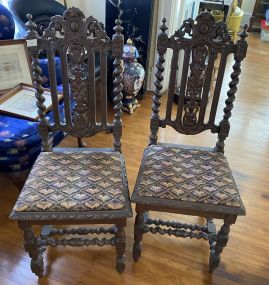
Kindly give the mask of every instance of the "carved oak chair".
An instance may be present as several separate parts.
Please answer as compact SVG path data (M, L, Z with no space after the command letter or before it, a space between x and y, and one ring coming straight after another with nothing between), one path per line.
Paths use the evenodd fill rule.
M167 28L163 19L157 45L158 56L155 86L152 109L150 142L144 153L131 201L136 203L136 216L134 230L133 258L137 262L141 254L141 245L143 234L148 232L172 235L179 237L187 237L207 240L210 246L209 273L213 271L220 263L220 255L227 243L230 226L234 224L238 215L245 215L245 210L236 185L224 153L224 142L228 135L230 127L229 121L241 70L241 61L245 58L247 49L246 34L246 26L240 35L241 39L235 44L231 41L226 25L222 22L215 23L214 19L208 11L197 16L196 20L190 19L184 21L182 26L169 38L166 32ZM218 140L214 149L182 145L157 143L157 134L159 127L164 128L170 126L180 133L188 135L194 135L207 130L218 134ZM220 123L216 124L215 120L228 54L234 54L234 63L229 86L228 97L225 102L224 115ZM164 55L169 47L173 51L165 118L160 118L159 112L164 66ZM190 224L152 219L148 215L147 211L157 211L204 217L206 221L205 225ZM178 102L175 118L172 117L172 107L177 68L178 55L180 50L184 50L184 62ZM208 102L210 83L215 60L217 53L221 55L219 70L211 106ZM217 233L213 219L223 219L224 223ZM209 119L205 120L205 114L209 114Z
M122 29L120 20L116 20L115 33L111 40L100 26L97 20L91 16L86 19L83 13L77 8L70 8L61 16L53 16L49 26L41 37L36 32L36 26L29 15L27 25L29 29L27 34L28 46L31 56L39 119L39 130L42 141L43 150L37 159L13 209L10 218L18 221L19 227L24 231L24 245L31 258L31 269L39 277L43 275L43 261L42 254L47 246L68 245L72 246L105 245L116 246L116 267L119 273L124 272L125 262L125 228L127 218L132 216L124 158L121 154L121 142L122 124L121 120L122 94L122 73L121 58L123 50L123 40ZM53 149L48 137L48 133L60 130L68 134L79 138L92 136L102 131L114 134L114 145L112 149L68 148ZM41 70L38 65L38 57L40 50L46 50L49 62L49 70L54 117L54 122L48 122L45 113L43 90L41 86ZM107 54L112 51L114 58L114 108L115 112L113 123L108 123L107 116L107 96L106 92L107 68ZM56 86L54 56L54 52L59 52L62 65L64 117L59 115L59 105ZM94 72L96 50L100 55L100 92L99 101L101 102L100 119L97 119L96 103L97 99ZM53 236L66 234L79 235L98 234L112 234L112 238L81 238L75 236L71 238L57 238ZM50 225L99 224L112 224L108 227L97 227L59 228ZM32 229L32 225L43 225L39 238Z

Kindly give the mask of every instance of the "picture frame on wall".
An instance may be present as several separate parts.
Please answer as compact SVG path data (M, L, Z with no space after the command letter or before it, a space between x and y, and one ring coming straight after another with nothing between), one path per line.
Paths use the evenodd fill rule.
M17 40L0 40L0 55L1 53L0 62L0 90L11 89L22 83L28 84L32 85L31 69L29 57L25 39L21 39Z

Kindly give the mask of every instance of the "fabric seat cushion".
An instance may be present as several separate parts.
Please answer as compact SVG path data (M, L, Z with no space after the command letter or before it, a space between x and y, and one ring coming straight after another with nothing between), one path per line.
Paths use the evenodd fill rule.
M83 151L79 152L42 152L38 157L26 182L14 208L14 212L41 212L46 211L53 212L70 211L74 212L79 211L96 211L119 210L125 208L126 193L127 184L124 160L123 156L119 153L115 152L102 152Z
M31 168L37 156L40 152L41 148L41 138L38 132L38 122L35 122L20 118L19 118L4 114L0 114L0 171L7 172L20 171ZM64 137L64 132L56 132L52 134L53 145L57 145ZM50 112L46 115L50 122L53 122L54 119L53 112ZM61 118L64 114L64 107L62 102L60 105L60 112ZM58 91L62 92L62 85L57 86Z
M174 200L189 202L193 202L214 205L219 205L240 208L242 204L237 187L225 157L222 153L180 146L152 145L147 148L144 155L133 196L131 201L136 202L136 197L154 198Z
M13 147L8 150L14 150L13 155L7 155L1 156L0 154L0 172L19 172L31 168L37 157L41 151L41 138L38 144L30 148L28 146L25 152L20 152L21 149L18 149ZM60 131L58 131L51 137L53 146L55 146L59 144L64 137L64 133ZM22 147L24 141L22 139ZM1 149L1 142L0 144L0 151ZM17 144L18 146L18 141Z

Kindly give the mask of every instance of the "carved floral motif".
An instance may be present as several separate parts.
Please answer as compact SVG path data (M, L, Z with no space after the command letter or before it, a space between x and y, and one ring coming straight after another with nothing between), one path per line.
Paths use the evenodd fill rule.
M87 80L83 73L85 69L84 65L85 54L86 52L83 46L79 44L74 44L69 47L68 52L70 61L71 71L70 85L71 89L71 95L75 102L75 105L72 111L73 122L75 127L79 129L84 129L88 127L89 122L89 118L88 114L89 108L87 84Z
M208 47L202 44L194 47L192 51L192 63L190 64L190 68L191 72L187 82L187 87L185 97L185 101L184 110L185 112L183 118L183 124L187 126L194 126L197 122L197 112L199 111L201 100L201 95L204 84L205 75L206 69L206 64L205 62L208 55Z

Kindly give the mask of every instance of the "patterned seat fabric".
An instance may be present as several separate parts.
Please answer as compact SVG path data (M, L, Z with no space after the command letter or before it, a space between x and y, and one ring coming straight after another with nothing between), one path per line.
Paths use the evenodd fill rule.
M42 152L38 157L14 208L14 212L34 212L47 211L51 212L68 211L74 212L79 211L117 210L124 209L128 190L126 176L124 160L123 156L119 153L113 152L96 152L85 151L81 152Z
M155 145L146 148L137 183L134 192L134 196L142 197L166 199L215 205L219 205L235 207L240 207L242 203L234 180L226 159L222 153L213 152L199 149L175 146ZM135 201L135 198L131 200Z

